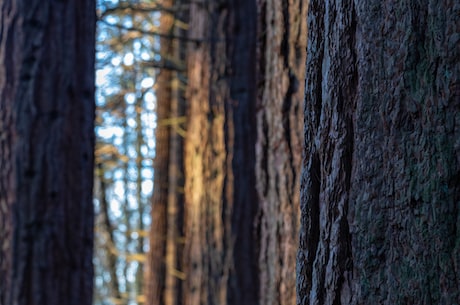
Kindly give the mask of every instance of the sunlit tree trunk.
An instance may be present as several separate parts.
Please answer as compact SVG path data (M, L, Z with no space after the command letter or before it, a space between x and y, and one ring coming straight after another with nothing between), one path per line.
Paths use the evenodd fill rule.
M94 61L95 3L91 0L74 1L62 3L51 1L11 1L1 0L0 71L1 121L8 130L1 129L1 190L0 194L2 239L0 294L2 304L48 304L92 304L92 291L93 208L92 201L94 132ZM4 234L3 226L8 228Z
M302 119L300 104L303 97L303 82L306 39L301 33L305 32L307 3L300 1L283 2L275 1L224 1L206 6L192 5L189 37L203 42L190 45L188 67L188 124L186 144L186 189L186 271L185 304L295 304L295 260L298 229L299 183Z
M306 81L305 140L301 198L301 235L298 259L298 304L460 304L460 144L460 91L459 3L455 1L374 1L310 1Z
M223 25L223 17L217 9L217 3L209 2L206 7L199 4L191 4L189 38L203 41L191 45L188 52L188 114L187 136L185 144L185 174L186 226L185 271L187 276L184 287L184 304L190 305L209 304L207 305L225 304L227 296L227 281L230 268L231 253L230 248L230 215L232 200L225 196L226 177L231 177L231 163L226 160L228 153L225 140L225 103L228 96L228 83L224 78L226 59L225 39Z

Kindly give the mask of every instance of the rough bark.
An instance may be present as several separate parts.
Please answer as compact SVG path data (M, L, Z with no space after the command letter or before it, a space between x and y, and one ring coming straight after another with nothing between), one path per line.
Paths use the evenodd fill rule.
M204 42L190 46L188 57L188 125L185 152L186 244L186 270L187 278L184 290L184 304L257 304L257 278L256 251L253 226L256 209L256 198L254 178L254 153L255 131L254 125L255 77L256 6L254 1L222 1L218 3L208 2L204 5L195 4L191 6L189 38Z
M258 2L259 14L259 38L258 51L259 73L257 109L256 176L259 205L260 247L259 261L260 279L260 296L259 300L261 304L295 304L295 259L297 250L299 223L299 201L301 152L303 123L301 119L304 88L306 36L306 15L308 1L303 0L291 1L262 0Z
M204 41L190 47L188 57L188 120L185 147L185 198L187 206L185 224L186 240L184 262L187 277L184 286L184 304L190 305L207 304L225 304L227 295L226 284L228 276L230 255L224 246L228 241L228 235L225 235L225 226L229 226L229 215L223 206L225 177L228 167L226 160L226 152L224 128L225 118L225 99L228 87L222 76L225 71L225 44L221 26L222 18L216 7L217 3L207 2L203 4L191 4L189 37Z
M458 37L460 5L454 1L324 1L312 0L309 11L305 113L305 156L303 166L301 197L301 233L297 272L298 304L455 304L460 302L460 229L460 126L459 41Z
M13 141L14 134L13 123L13 111L11 102L15 97L17 84L19 76L19 66L20 58L18 55L18 34L19 26L18 9L16 3L4 0L0 2L0 79L0 242L0 304L7 304L8 297L11 280L12 258L12 235L13 233L11 212L15 194L13 180L13 168L14 164Z
M299 204L298 198L302 128L300 105L302 100L306 38L303 34L306 26L307 1L223 1L192 6L189 36L193 40L205 42L191 46L189 53L188 101L189 105L186 147L186 197L187 271L186 304L293 304L295 300L295 260L299 218L297 211Z
M93 207L92 202L94 131L94 66L95 4L92 0L61 3L51 1L0 1L2 26L0 40L1 67L0 82L2 120L10 128L2 139L2 147L7 153L2 158L2 206L7 208L6 213L2 208L2 218L14 226L3 243L11 244L11 258L7 260L8 278L0 283L2 304L92 304L92 280ZM4 185L8 193L3 193ZM15 166L12 172L11 162Z

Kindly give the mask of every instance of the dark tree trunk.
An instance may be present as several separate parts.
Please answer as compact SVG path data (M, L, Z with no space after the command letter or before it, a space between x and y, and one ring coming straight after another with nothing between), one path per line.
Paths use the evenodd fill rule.
M15 199L14 183L13 179L14 163L13 140L14 141L13 105L19 73L19 64L21 60L18 54L19 45L17 32L20 28L17 8L13 0L2 0L0 3L0 30L2 34L0 36L0 305L7 305L9 292L11 286L12 256L12 236L13 232L12 223L12 206Z
M225 206L230 217L230 224L226 230L230 237L226 246L232 257L231 262L231 270L228 281L228 289L227 304L250 305L259 304L258 252L259 248L258 233L256 222L258 204L256 187L255 164L256 160L255 149L256 135L257 65L257 6L255 1L234 0L228 2L228 8L224 13L227 19L220 25L225 27L227 63L226 70L229 87L228 97L225 103L226 121L224 125L227 150L227 156L226 165L228 169L226 180ZM216 58L220 56L220 52L215 54Z
M13 223L13 228L6 231L8 235L2 243L12 245L2 256L2 276L0 286L2 304L92 304L92 292L93 207L92 203L94 128L94 81L95 1L86 0L62 3L51 1L0 1L2 26L0 38L0 84L2 119L8 127L1 141L2 153L1 180L2 226ZM11 254L11 259L3 260ZM13 172L11 164L15 165Z
M348 1L310 1L306 85L305 130L305 157L303 165L301 197L301 233L297 272L298 304L460 304L460 131L460 85L459 3L455 1Z

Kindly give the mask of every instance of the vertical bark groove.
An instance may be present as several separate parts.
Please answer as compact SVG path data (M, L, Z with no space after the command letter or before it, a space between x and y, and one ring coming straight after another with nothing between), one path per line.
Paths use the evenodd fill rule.
M12 101L16 93L17 80L19 72L18 70L19 52L15 40L19 38L17 33L18 25L18 15L16 3L13 1L2 1L0 4L0 111L0 238L1 242L0 247L0 283L0 304L3 305L8 303L11 278L12 254L12 239L13 229L11 219L12 215L11 212L15 194L13 185L14 177L14 155L12 148L14 144L13 117L11 100Z
M12 247L7 251L12 254L7 266L8 270L7 279L1 278L1 304L90 304L92 300L92 268L93 212L92 200L94 132L94 59L95 3L89 0L51 6L50 1L2 1L2 26L0 37L0 70L1 110L7 109L5 119L8 145L5 163L2 156L2 176L5 171L9 179L6 192L1 191L2 207L4 193L8 201L6 216L14 226L5 240Z
M302 179L301 235L297 269L298 304L453 304L459 302L458 281L459 236L458 231L458 185L450 182L458 179L459 163L458 127L456 123L460 100L458 91L459 63L453 59L459 55L458 40L451 38L459 27L454 21L460 9L453 1L402 1L398 2L364 1L312 1L309 12L309 34L305 110L305 150ZM316 185L320 186L319 199L314 195ZM318 220L320 233L315 230ZM319 177L315 172L319 163Z
M268 1L258 1L259 29L265 29L259 32L258 42L259 78L259 95L257 99L256 118L257 122L256 165L257 188L259 201L260 233L259 267L260 273L260 302L264 304L295 304L295 258L298 238L299 218L296 212L299 207L299 199L297 191L299 187L299 169L301 162L300 148L302 141L302 125L300 105L303 98L303 90L300 84L305 72L304 64L306 37L299 33L306 31L306 13L308 1Z

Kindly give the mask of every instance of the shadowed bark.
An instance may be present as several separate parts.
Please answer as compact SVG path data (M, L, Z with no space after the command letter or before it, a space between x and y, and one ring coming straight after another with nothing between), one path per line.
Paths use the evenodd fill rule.
M156 150L154 164L154 190L152 200L152 210L151 214L152 222L150 230L150 247L146 269L147 280L145 287L145 292L147 304L156 305L165 305L166 271L167 224L168 216L167 212L169 187L168 179L170 159L170 139L171 133L170 126L166 124L161 124L163 120L170 118L172 93L171 89L172 71L163 68L158 76L156 81L157 91L156 89L157 105L156 111L157 119L157 126L155 132ZM173 18L170 14L160 16L160 30L165 33L169 32L173 25ZM162 54L169 54L172 50L172 44L170 39L162 37L161 42ZM172 0L163 2L166 7L172 5Z
M303 166L301 198L301 233L297 272L298 304L455 304L460 302L459 286L460 238L460 146L458 140L460 136L459 112L460 106L458 20L460 6L454 1L349 1L312 1L310 7L307 58L305 119L305 156Z
M12 207L15 197L13 175L14 160L13 145L14 141L13 104L12 102L15 98L17 83L19 75L19 65L20 59L18 51L19 46L17 42L18 38L17 32L20 28L18 14L18 9L14 1L0 1L0 27L2 31L0 38L0 284L0 305L7 304L11 282L12 260L12 236L13 232L12 223Z
M148 256L147 279L145 287L146 303L152 305L177 305L180 294L179 288L179 280L175 272L178 272L177 261L177 245L179 238L178 233L180 229L176 218L179 212L180 197L177 191L181 166L179 162L182 148L178 142L174 120L178 114L178 91L176 71L163 68L158 75L156 84L157 108L157 125L155 133L156 143L156 151L154 167L154 189L152 201L152 225L150 231L150 250ZM170 38L164 37L160 39L161 49L164 59L175 59L179 46L177 40ZM175 19L173 15L164 12L160 18L160 31L165 34L173 34L175 27ZM170 8L178 1L166 0L161 2L164 8Z
M94 72L95 2L90 0L56 3L49 1L0 1L2 26L0 37L0 84L2 125L1 150L1 211L2 227L7 224L6 236L2 236L0 299L3 304L92 304L92 292L93 206L92 201L94 133L93 129L94 113Z

